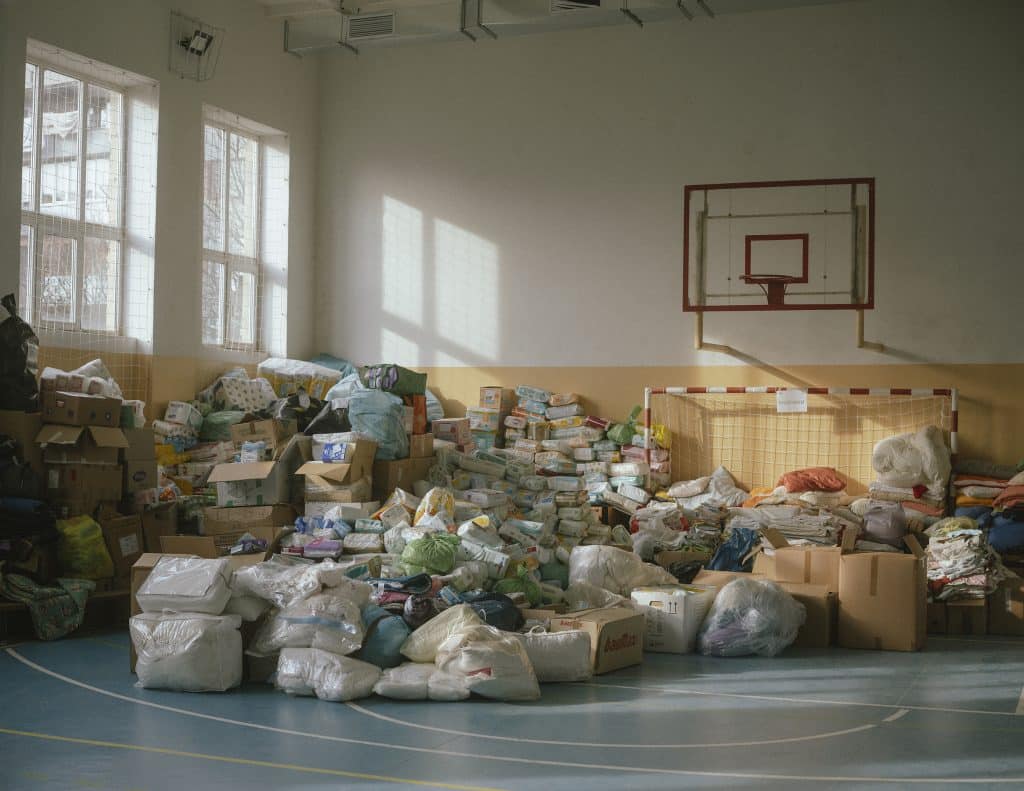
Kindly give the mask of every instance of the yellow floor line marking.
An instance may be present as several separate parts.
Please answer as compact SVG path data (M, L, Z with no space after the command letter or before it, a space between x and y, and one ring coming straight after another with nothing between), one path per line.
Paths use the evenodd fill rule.
M458 791L503 791L492 787L483 787L410 779L333 769L321 768L199 753L157 747L63 736L4 728L0 727L0 734L3 734L99 747L130 750L206 760L265 768L282 769L317 774L447 789Z

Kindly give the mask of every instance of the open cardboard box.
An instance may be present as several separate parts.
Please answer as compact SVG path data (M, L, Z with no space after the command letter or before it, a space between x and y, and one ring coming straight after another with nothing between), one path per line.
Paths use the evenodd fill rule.
M118 465L120 449L128 448L129 444L123 432L118 428L99 426L83 426L51 425L43 425L34 441L42 448L43 461L48 464L83 464Z
M764 555L764 560L756 564L755 570L765 574L775 581L817 585L824 585L830 592L839 592L839 571L840 559L843 554L852 550L856 540L856 531L846 530L843 537L843 545L834 547L816 546L792 546L776 528L767 528L762 532L775 551L772 559Z
M291 437L297 434L298 428L297 421L293 419L267 419L265 420L252 420L235 424L230 427L230 433L233 443L238 446L247 441L264 441L268 447L273 448L275 460L279 457L286 447Z
M217 485L217 505L221 507L256 506L291 503L291 477L311 456L311 438L301 435L294 435L288 441L285 447L274 461L218 464L209 475L208 482Z
M296 474L304 477L307 498L318 501L355 502L368 500L370 496L369 479L373 472L373 464L377 444L368 440L360 440L352 444L348 462L339 462L307 461L296 470ZM365 479L365 483L361 488L355 485Z
M232 570L254 565L267 559L280 550L281 539L292 531L287 528L264 526L249 526L235 533L224 533L219 535L187 536L182 535L164 536L160 538L161 547L164 554L181 555L193 555L203 558L227 558L229 566ZM239 555L229 555L230 548L246 532L258 539L266 540L268 544L267 552Z

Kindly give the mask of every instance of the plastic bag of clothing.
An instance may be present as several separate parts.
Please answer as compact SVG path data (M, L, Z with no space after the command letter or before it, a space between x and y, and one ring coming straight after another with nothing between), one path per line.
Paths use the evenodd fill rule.
M260 628L254 637L249 650L253 655L264 656L275 654L285 647L306 647L319 648L340 655L352 654L360 649L364 634L360 603L330 588L324 592L295 602L271 616Z
M352 430L372 437L378 444L375 459L380 460L392 460L406 458L409 453L408 436L405 432L404 415L404 405L400 397L378 390L360 390L352 393L348 398L348 414Z
M484 697L500 700L537 700L540 696L538 681L525 649L517 637L490 626L481 625L468 628L444 641L438 648L435 663L438 669L454 675L464 677L469 690Z
M341 588L341 592L364 606L373 590L368 584L347 577L346 566L327 560L312 564L307 561L276 555L269 560L236 570L232 579L232 592L236 595L256 596L283 608L295 601L312 595L326 588Z
M247 413L241 411L223 410L209 413L203 420L199 433L199 439L205 442L226 441L232 441L231 426L241 422Z
M374 693L387 698L402 700L426 700L428 696L428 684L430 676L437 672L437 668L431 663L419 663L407 662L396 667L385 670L374 687Z
M111 578L114 573L113 563L106 547L101 527L94 520L87 516L78 516L67 520L57 520L56 525L59 535L58 556L62 574L67 577L93 580Z
M860 538L890 545L902 549L904 542L904 538L908 531L906 514L900 503L884 501L871 501L863 516L863 523L864 535Z
M160 558L136 594L136 600L144 612L161 612L165 610L188 613L203 613L217 615L222 613L232 593L230 585L231 573L227 558L207 559L195 557L179 557L165 556Z
M514 632L522 628L524 621L521 611L512 599L499 592L477 592L463 594L462 600L472 608L484 623L504 631Z
M362 649L354 656L359 659L383 668L395 667L405 660L400 650L411 634L411 630L402 617L392 614L380 607L372 604L364 607L362 616L365 633Z
M944 497L951 470L950 451L946 444L943 432L937 426L927 426L916 432L899 435L882 440L876 444L872 452L871 462L880 482L889 486L911 488L917 485L927 485L929 494L935 497Z
M408 542L401 555L402 566L408 574L423 572L434 574L448 574L454 566L456 550L460 542L459 537L446 533L432 533Z
M563 600L570 612L597 608L620 607L630 608L634 606L630 598L621 596L599 587L585 582L574 582L564 589Z
M587 681L592 677L591 650L591 637L586 631L574 630L552 633L537 628L527 633L514 635L521 641L528 656L539 683Z
M264 600L250 596L238 596L232 595L225 606L223 614L228 615L238 615L245 622L256 622L269 609L270 605Z
M706 566L708 570L731 571L750 571L753 564L753 551L760 543L761 538L759 532L751 528L733 527L728 539L722 543Z
M776 655L793 643L806 618L806 608L776 583L765 580L738 578L722 588L715 599L698 635L698 649L702 654L725 657L755 654L768 657Z
M316 695L319 699L338 702L361 698L369 696L381 675L381 670L376 666L345 656L340 656L316 648L285 648L280 654L274 686L290 695Z
M708 483L701 492L690 496L677 497L677 505L689 510L697 510L700 506L707 505L715 507L726 506L740 506L748 498L749 493L738 487L731 473L723 466L719 466L708 479ZM688 483L696 485L703 479L699 479Z
M0 325L0 409L34 412L39 410L39 391L37 382L38 364L38 338L30 326L18 316L15 294L7 294L0 302L10 315Z
M239 630L241 619L237 616L219 616L190 613L142 613L131 618L129 622L130 635L137 654L136 672L142 688L195 692L225 691L241 684L243 667L242 638Z
M483 626L483 622L477 614L469 605L461 604L447 609L413 632L401 647L401 653L413 662L434 662L439 645L450 637L472 626Z
M581 583L588 583L622 596L628 596L633 588L646 585L675 584L675 578L665 570L652 564L644 563L638 555L612 546L591 545L577 547L572 550L569 560L569 574L570 584Z

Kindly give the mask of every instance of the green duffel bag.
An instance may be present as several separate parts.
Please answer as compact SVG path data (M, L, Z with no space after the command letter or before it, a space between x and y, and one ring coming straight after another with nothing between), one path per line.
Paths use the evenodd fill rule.
M394 364L378 364L365 366L361 369L361 378L364 385L368 388L382 390L399 396L412 395L425 395L427 374L416 372Z

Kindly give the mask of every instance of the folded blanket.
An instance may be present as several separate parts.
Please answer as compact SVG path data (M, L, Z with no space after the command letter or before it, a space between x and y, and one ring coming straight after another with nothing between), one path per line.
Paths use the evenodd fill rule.
M1005 488L1000 495L995 498L992 504L994 508L1012 508L1024 503L1024 485L1013 485Z
M964 495L956 497L955 504L957 508L965 507L978 506L992 507L994 502L992 498L975 498Z

